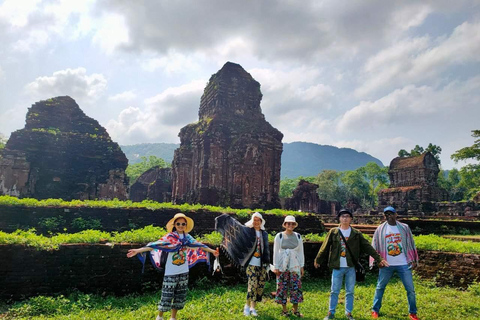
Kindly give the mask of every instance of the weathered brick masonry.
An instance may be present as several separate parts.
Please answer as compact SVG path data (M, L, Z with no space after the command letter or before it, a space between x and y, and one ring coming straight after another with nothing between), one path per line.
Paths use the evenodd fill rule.
M82 292L121 295L136 292L159 290L161 285L161 275L154 270L149 263L146 267L143 275L141 271L141 264L137 258L126 259L126 253L130 248L140 246L130 244L110 246L106 244L88 245L84 244L62 245L59 250L51 251L38 250L17 245L0 245L0 299L20 299L41 294L52 294L67 293L77 289ZM420 264L417 272L422 276L435 279L439 284L464 287L475 281L480 281L480 255L448 253L428 251L420 251ZM233 267L228 267L228 262L222 255L223 268L226 275L213 277L204 264L199 264L191 270L191 284L203 276L209 277L212 281L233 282L244 281L243 274ZM306 268L310 275L315 276L328 277L329 271L325 269L319 270L313 270L313 260L319 248L322 243L305 243ZM361 260L366 264L366 259Z
M103 231L123 231L150 225L165 227L166 223L180 210L176 209L168 209L152 210L141 208L130 209L120 208L93 208L81 207L77 208L29 207L0 206L0 231L8 232L12 232L20 228L25 229L35 227L39 233L48 231L38 223L43 219L48 218L60 218L65 221L64 225L59 226L59 231L66 227L69 233L78 231L71 227L71 223L75 218L92 219L96 219L100 220ZM185 212L186 215L194 218L195 226L191 234L202 234L214 231L215 223L215 218L221 214L200 209L193 212ZM319 217L314 215L297 217L297 221L299 225L296 230L302 234L315 233L322 233L324 230L323 225ZM283 216L269 215L264 215L266 222L266 228L269 232L282 230ZM235 217L242 222L246 222L248 218L241 218Z

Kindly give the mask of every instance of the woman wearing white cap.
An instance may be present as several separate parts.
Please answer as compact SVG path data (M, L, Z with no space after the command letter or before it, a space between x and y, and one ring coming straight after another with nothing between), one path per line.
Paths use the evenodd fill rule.
M256 212L252 214L250 220L243 226L238 221L227 214L224 214L216 218L216 228L223 236L223 241L222 246L230 260L235 264L246 268L246 273L248 281L248 285L246 301L243 311L244 315L248 315L257 316L256 303L261 301L267 276L267 272L270 261L270 257L268 241L268 235L264 227L265 221L260 213Z
M158 241L152 242L141 248L137 249L130 249L127 254L129 258L138 254L141 261L145 264L145 253L149 254L152 264L157 268L161 268L161 257L162 251L168 253L164 268L165 268L165 274L163 279L161 300L158 305L159 314L155 320L163 320L163 316L164 312L171 310L171 316L170 320L176 320L177 311L184 308L186 298L189 272L189 268L199 262L208 262L208 257L205 251L209 252L217 256L219 255L218 250L214 250L195 240L192 236L188 234L193 228L194 224L193 220L182 213L177 213L166 225L168 233Z
M275 236L273 257L274 267L274 272L276 276L277 289L276 294L275 301L282 305L282 316L289 316L286 305L288 296L290 294L290 301L293 305L292 315L299 317L303 317L298 308L298 304L303 302L303 298L301 278L304 274L304 250L302 236L293 230L298 226L294 216L286 216L282 225L285 230Z

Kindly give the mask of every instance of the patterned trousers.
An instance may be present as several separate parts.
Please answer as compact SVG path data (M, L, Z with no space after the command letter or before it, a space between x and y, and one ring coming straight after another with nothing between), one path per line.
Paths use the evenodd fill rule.
M295 272L285 271L276 279L277 289L276 293L275 302L284 305L287 303L288 294L290 294L290 302L294 304L303 302L303 298L302 287L301 279L299 274Z
M266 268L257 266L248 265L246 269L246 273L248 281L247 298L248 299L255 302L261 302L266 281L267 273Z
M182 274L173 275L169 276L164 276L162 287L162 292L161 299L158 305L158 310L164 312L174 309L178 310L183 309L186 301L186 297L188 286L189 273L184 273Z

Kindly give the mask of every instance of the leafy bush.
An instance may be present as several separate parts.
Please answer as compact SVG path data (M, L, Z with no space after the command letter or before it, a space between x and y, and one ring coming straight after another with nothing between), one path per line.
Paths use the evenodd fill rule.
M40 218L38 224L39 226L44 228L48 231L52 232L59 231L61 227L61 226L65 225L65 221L63 218L59 217L50 217L46 218Z
M480 298L480 283L478 282L476 282L472 284L468 287L468 290L471 292L476 296L479 296Z
M316 234L310 233L303 236L304 241L317 242L322 242L325 240L326 234L327 233L320 234Z
M414 237L417 248L427 250L448 252L467 253L480 254L480 243L476 242L466 241L468 242L450 239L435 235L432 234L428 235L421 235Z
M257 209L253 210L249 209L233 209L229 207L222 207L197 204L183 204L179 205L170 203L161 203L150 200L145 200L141 202L133 202L129 200L123 201L117 199L111 200L79 200L65 201L61 199L51 199L39 200L31 198L24 198L20 199L12 196L5 195L0 197L0 205L12 206L35 207L78 207L101 208L143 208L151 210L168 209L172 209L187 213L194 213L198 211L205 211L217 213L233 213L241 217L248 217L254 212L259 212L263 214L270 215L287 216L285 215L304 216L309 215L309 213L276 209L267 210Z
M101 221L98 219L90 218L86 218L78 217L80 218L75 218L71 223L71 227L74 229L78 230L95 229L101 229L102 227Z
M218 232L214 231L214 232L198 237L196 239L201 242L210 244L216 246L220 245L222 242L222 235Z

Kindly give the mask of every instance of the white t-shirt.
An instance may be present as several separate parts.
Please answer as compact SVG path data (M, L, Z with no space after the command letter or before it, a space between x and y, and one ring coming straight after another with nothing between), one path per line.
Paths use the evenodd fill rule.
M388 224L386 229L386 233L385 237L387 252L387 262L392 266L406 265L407 261L403 246L402 245L402 238L397 226L393 226Z
M346 256L347 253L347 249L345 244L341 236L340 237L341 250L340 255L340 267L348 267ZM351 232L351 227L350 227L346 230L344 230L340 228L339 229L347 241L350 236Z
M189 272L187 257L187 248L185 247L177 252L169 252L168 255L165 268L165 275L167 276L180 274ZM183 234L179 234L180 239L183 239L184 235Z
M255 251L254 255L251 259L249 263L249 265L256 266L261 266L261 258L260 260L261 255L261 244L262 232L256 230L256 235L257 241L256 243L257 247ZM255 257L256 253L260 254L258 257Z

